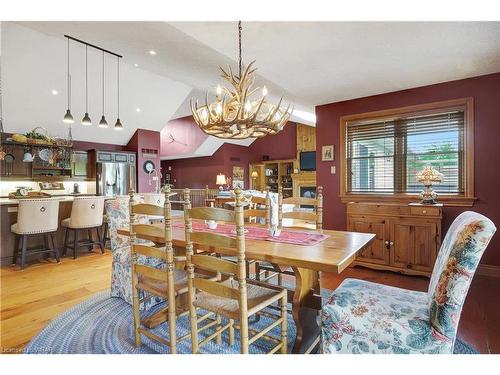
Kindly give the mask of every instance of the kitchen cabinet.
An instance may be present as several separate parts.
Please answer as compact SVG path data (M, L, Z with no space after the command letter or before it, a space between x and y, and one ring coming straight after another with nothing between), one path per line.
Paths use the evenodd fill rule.
M354 264L371 268L394 271L406 274L412 274L430 276L441 244L441 232L442 210L441 206L407 205L367 203L348 203L347 208L347 230L351 231L377 234L376 238L369 247L360 252Z
M89 159L87 151L74 151L72 157L72 173L73 177L81 177L85 178L88 177L89 171Z

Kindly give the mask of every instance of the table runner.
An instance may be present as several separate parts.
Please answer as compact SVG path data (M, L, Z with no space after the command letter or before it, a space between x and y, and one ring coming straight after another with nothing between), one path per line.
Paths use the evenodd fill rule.
M245 235L246 239L264 240L273 242L288 243L296 245L313 246L323 241L329 236L315 232L291 230L282 229L282 230L279 236L275 237L270 236L267 228L252 226L245 226ZM217 228L215 229L209 229L204 221L193 220L192 225L194 231L201 232L208 232L226 235L233 237L235 237L235 225L223 223L218 223ZM184 224L179 222L173 223L173 227L181 229L184 228Z

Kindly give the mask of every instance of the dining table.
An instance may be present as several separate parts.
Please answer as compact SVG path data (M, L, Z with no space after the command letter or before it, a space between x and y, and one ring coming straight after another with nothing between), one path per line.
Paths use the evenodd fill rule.
M291 267L295 276L295 288L289 296L292 307L292 315L296 328L296 337L292 353L310 353L319 345L320 329L317 323L318 313L322 306L322 300L320 286L320 272L339 274L352 264L357 254L371 243L375 239L375 234L330 230L322 230L323 240L314 244L298 244L279 242L279 238L270 240L245 238L245 259L277 264L281 267ZM184 218L172 218L173 246L181 248L185 247L185 231L183 226ZM194 245L197 250L211 251L226 256L237 256L237 250L229 248L201 248ZM165 236L142 236L141 238L160 244L165 244ZM129 228L119 228L117 232L121 235L129 235ZM296 229L284 228L282 231L301 231ZM158 227L163 228L163 223L157 223Z

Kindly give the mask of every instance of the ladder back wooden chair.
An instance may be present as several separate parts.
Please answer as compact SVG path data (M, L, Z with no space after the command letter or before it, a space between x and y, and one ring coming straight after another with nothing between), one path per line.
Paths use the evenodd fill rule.
M283 199L283 196L281 187L278 188L278 224L279 228L283 228L283 219L292 219L299 220L286 228L313 230L322 233L323 215L323 187L317 186L316 198L291 197ZM280 287L283 283L282 275L295 276L290 267L282 267L276 264L256 262L255 269L256 279L259 280L267 281L277 277L277 283ZM283 204L292 204L299 207L303 206L313 206L312 211L301 211L283 212ZM264 278L261 277L264 271Z
M189 189L185 189L184 198L186 254L187 258L190 321L193 353L197 353L200 347L215 338L219 338L224 331L229 330L229 344L234 346L234 330L236 326L240 331L241 353L246 354L249 350L249 345L261 337L277 343L269 353L274 353L280 350L282 354L287 352L287 313L286 309L287 297L285 290L275 287L264 287L254 284L246 278L245 251L244 218L241 191L238 187L235 191L236 197L235 211L218 208L205 207L191 208L189 197ZM199 343L198 338L198 320L195 308L199 308L220 314L228 319L228 323L223 326L221 321L208 323L216 326L215 331ZM214 233L193 231L192 219L221 221L235 224L236 234L235 238ZM278 318L273 314L267 314L275 319L271 324L259 332L248 328L248 317L281 300L281 314ZM214 257L194 253L194 246L204 248L216 248L217 252L231 249L238 254L237 263ZM210 270L227 276L226 280L204 280L197 277L194 273L194 267ZM281 324L281 339L267 335L268 331ZM253 337L249 337L249 332L253 333ZM235 320L240 323L235 326Z
M141 334L163 344L169 346L172 354L177 352L177 342L189 338L189 333L177 339L176 334L176 320L178 316L187 315L188 311L176 308L176 297L187 292L187 275L185 271L175 268L174 255L172 243L172 232L170 190L168 186L165 190L163 207L157 205L144 203L134 204L132 197L134 192L130 191L131 198L129 202L130 222L130 239L132 259L132 282L135 346L141 347ZM149 295L157 296L168 301L168 306L159 312L141 320L139 305ZM164 316L166 311L169 328L169 340L152 333L149 328L153 328L157 320ZM163 227L151 224L135 224L135 215L145 215L160 216L164 218ZM160 247L150 242L137 243L137 239L143 238L143 236L159 238L163 239L164 246ZM153 267L140 261L141 256L148 259L155 258L163 261L164 267L160 268ZM139 295L141 291L144 296L141 300Z
M323 188L318 185L316 193L316 198L293 197L285 198L283 199L282 189L278 188L278 212L279 228L283 227L283 219L289 219L298 220L298 222L294 222L289 228L305 229L311 229L322 233L323 217ZM302 206L312 206L312 211L308 210L302 210L287 212L283 212L283 204L292 204L301 209Z
M267 188L265 197L252 196L251 199L249 208L244 210L244 220L250 222L255 221L256 224L259 221L261 222L258 224L262 224L262 221L264 221L264 225L269 228L271 220L271 204L269 194L269 188ZM256 220L260 218L262 220Z

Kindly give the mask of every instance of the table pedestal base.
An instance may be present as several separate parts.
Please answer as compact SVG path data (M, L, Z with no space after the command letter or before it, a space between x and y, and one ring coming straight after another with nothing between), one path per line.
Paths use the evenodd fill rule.
M292 353L312 353L319 342L320 329L317 323L318 312L321 308L321 300L319 280L319 272L299 267L292 267L296 278L296 287L293 298L292 305L292 314L296 327L296 338Z

